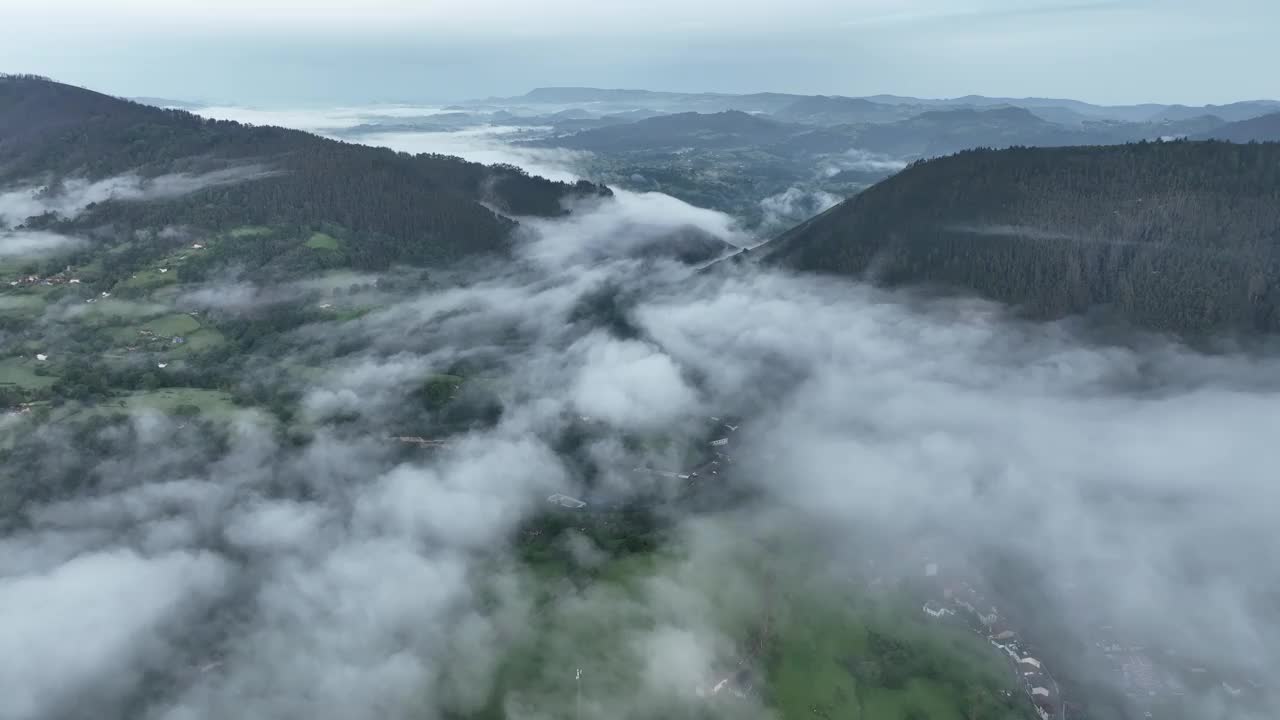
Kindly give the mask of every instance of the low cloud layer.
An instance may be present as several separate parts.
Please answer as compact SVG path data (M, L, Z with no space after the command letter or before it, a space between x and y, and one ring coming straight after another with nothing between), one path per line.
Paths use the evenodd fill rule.
M0 259L11 258L42 258L82 246L85 242L80 239L55 233L36 231L16 231L0 230Z
M983 574L989 558L1010 556L1029 567L1053 614L1083 639L1101 622L1242 677L1263 677L1280 659L1271 594L1280 574L1260 560L1280 550L1273 519L1272 428L1280 426L1280 360L1268 355L1202 355L1156 336L1112 346L1084 338L1072 322L1036 325L1010 320L998 306L966 298L938 299L756 268L706 272L631 251L686 226L732 244L743 241L729 218L655 194L621 193L563 220L527 222L513 262L470 270L394 299L348 322L304 327L279 340L287 356L261 359L297 370L322 356L322 373L293 372L309 438L291 437L261 418L241 417L221 432L148 414L101 433L111 452L94 466L95 486L74 497L32 501L7 522L0 550L0 674L19 680L0 706L3 718L409 718L478 710L500 686L499 667L545 623L564 630L545 647L548 696L506 696L502 707L520 717L563 717L574 668L585 667L584 712L646 718L691 695L742 639L729 634L726 615L752 612L760 594L737 551L758 535L822 540L804 557L843 568L902 559L901 547L925 546L942 564ZM653 567L630 592L534 576L508 552L516 531L555 492L582 493L588 480L556 447L585 415L602 429L583 448L610 489L624 494L648 488L631 470L641 463L669 464L678 453L626 442L634 437L692 439L708 414L743 416L730 482L760 494L734 517L672 517L680 550ZM388 437L425 378L469 365L485 368L469 381L502 408L491 424L462 431L440 450L408 455ZM273 301L268 289L234 282L195 290L183 302L232 313ZM71 442L54 423L32 438L55 468ZM600 561L603 551L581 538L573 552L583 566ZM591 634L618 639L606 656L593 657Z
M763 215L761 226L767 232L776 232L796 225L839 204L844 199L831 193L819 190L807 190L797 187L792 187L781 193L763 199L760 204Z
M91 205L108 201L138 201L164 199L178 197L211 187L236 183L269 176L273 171L257 165L222 169L201 174L176 173L147 178L132 173L95 181L76 179L63 180L51 186L45 185L0 191L0 226L14 226L22 224L29 218L50 213L62 218L74 218Z

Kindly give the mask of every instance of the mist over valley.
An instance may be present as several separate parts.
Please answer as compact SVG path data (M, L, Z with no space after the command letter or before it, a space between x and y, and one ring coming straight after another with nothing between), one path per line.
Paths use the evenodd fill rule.
M1273 718L1280 707L1278 590L1274 429L1279 426L1280 151L1265 133L1280 103L1107 106L1048 99L690 93L557 87L448 105L248 107L151 98L138 103L33 75L0 78L0 720L103 718L863 718L870 720Z

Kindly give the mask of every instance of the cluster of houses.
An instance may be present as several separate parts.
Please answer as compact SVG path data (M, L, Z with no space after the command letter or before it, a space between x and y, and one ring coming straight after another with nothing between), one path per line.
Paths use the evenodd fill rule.
M65 272L46 277L42 277L38 275L26 275L13 280L8 283L10 287L33 286L37 285L52 286L67 284L78 285L82 283L81 279L69 276L70 268Z
M162 342L166 341L171 345L180 345L185 344L186 340L184 336L167 336L159 335L153 331L145 329L139 329L138 334L144 343ZM129 346L128 350L134 350L138 346Z
M1041 720L1063 720L1064 704L1057 684L1039 659L1034 656L995 606L987 601L982 594L967 581L958 581L941 583L942 597L940 601L925 603L922 611L934 619L954 618L963 622L986 639L996 649L1005 655ZM939 579L939 565L929 562L925 567L925 577Z
M34 405L31 403L23 402L5 411L10 414L17 415L28 415L32 412Z

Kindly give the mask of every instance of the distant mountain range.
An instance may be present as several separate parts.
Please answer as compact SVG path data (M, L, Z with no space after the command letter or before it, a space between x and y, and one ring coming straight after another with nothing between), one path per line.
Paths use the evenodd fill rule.
M1095 145L1178 137L1207 132L1224 124L1219 118L1203 116L1183 120L1140 123L1095 120L1069 125L1048 121L1025 108L1006 106L931 109L903 119L833 125L817 125L781 120L784 115L813 117L810 113L857 111L864 101L852 100L833 102L826 100L806 100L775 115L751 114L736 110L713 113L679 113L654 117L628 123L616 123L534 141L533 144L604 153L711 151L748 148L782 155L808 157L845 152L853 149L900 158L934 157L976 147Z
M860 97L824 96L778 93L727 94L719 93L684 93L626 89L603 89L579 87L547 87L533 90L521 96L473 101L470 106L487 105L504 107L567 106L581 105L597 111L640 108L657 109L667 112L719 112L730 110L778 115L780 119L835 124L902 118L928 109L1003 106L1024 107L1051 121L1066 123L1100 120L1146 123L1183 120L1201 116L1215 116L1226 122L1234 122L1280 111L1280 100L1251 100L1223 105L1189 106L1171 104L1097 105L1071 99L990 97L974 95L945 99L935 99L888 95Z
M850 275L892 285L930 285L959 288L1013 304L1035 317L1052 318L1102 309L1141 327L1192 334L1226 331L1280 333L1280 144L1239 144L1181 141L1092 147L974 150L917 164L755 250L771 261L804 270Z
M568 136L549 139L539 143L572 149L604 152L659 151L675 151L683 148L720 149L750 146L767 146L784 140L797 132L809 130L737 110L706 114L689 112L653 117L629 123L582 131Z

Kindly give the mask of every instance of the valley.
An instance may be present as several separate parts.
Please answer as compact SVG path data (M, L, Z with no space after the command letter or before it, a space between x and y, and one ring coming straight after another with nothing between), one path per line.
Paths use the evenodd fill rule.
M1280 691L1264 672L1279 645L1270 571L1237 548L1277 549L1268 509L1276 402L1278 146L1252 140L1277 104L1106 106L1050 99L745 95L553 88L447 106L376 106L289 112L192 103L162 109L33 76L0 76L0 611L0 647L26 647L0 664L17 689L0 706L2 719L273 717L864 718L868 720L1095 720L1268 718Z

